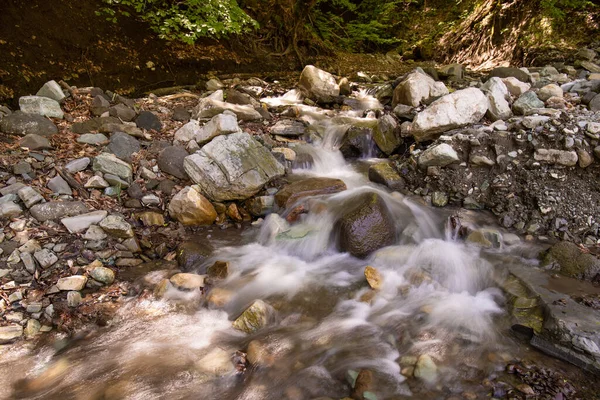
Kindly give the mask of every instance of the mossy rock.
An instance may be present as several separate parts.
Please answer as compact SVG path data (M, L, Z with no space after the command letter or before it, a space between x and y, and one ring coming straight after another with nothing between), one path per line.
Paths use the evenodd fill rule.
M542 267L547 269L558 270L561 274L578 279L592 280L596 275L600 273L600 260L591 254L583 253L577 245L564 241L554 245L546 252L542 255L541 262Z

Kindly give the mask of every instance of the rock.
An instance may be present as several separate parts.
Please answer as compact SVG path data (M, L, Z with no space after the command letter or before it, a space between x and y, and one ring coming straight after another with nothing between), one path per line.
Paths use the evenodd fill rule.
M109 151L113 153L118 158L127 162L131 162L133 154L139 152L141 147L139 141L133 137L125 133L121 132L116 132L111 136L109 144L107 147Z
M63 101L66 97L61 88L59 84L56 81L52 80L45 83L36 94L36 96L45 97L52 99L59 103Z
M59 103L55 100L46 97L34 96L24 96L19 98L19 103L20 111L30 114L35 114L47 117L62 119L64 115Z
M55 264L58 260L58 258L55 253L47 249L44 249L37 251L34 253L34 257L38 262L43 269L47 268Z
M51 149L52 147L49 140L42 136L35 134L28 134L21 139L18 146L27 148L30 150L38 150Z
M50 220L55 220L66 217L70 217L88 212L87 206L81 201L52 201L32 206L29 211L34 218L39 222L44 222Z
M104 133L108 133L112 134L117 132L124 133L133 137L136 137L148 140L152 138L141 129L136 127L129 124L119 123L103 123L100 127L100 132Z
M339 95L339 87L333 75L327 72L310 65L306 65L304 68L300 76L298 86L302 93L307 97L319 103L332 103Z
M223 88L225 86L217 79L213 78L206 82L206 89L209 91L215 91Z
M184 160L189 154L185 148L181 146L168 146L159 153L158 161L158 165L161 171L174 176L180 179L187 179L187 174L183 166Z
M419 142L433 139L440 133L470 124L478 122L486 113L489 105L487 98L481 90L474 88L469 88L456 91L437 100L422 112L418 113L410 127L409 131L414 136L415 140Z
M586 151L582 149L577 149L578 163L580 168L586 168L593 163L593 158L591 154L590 154Z
M392 105L394 107L399 104L407 105L415 108L421 104L429 104L438 98L448 94L448 90L442 82L437 82L429 76L417 70L410 73L398 84L394 90Z
M23 327L19 325L8 325L6 326L0 326L0 344L6 344L11 342L19 338L23 335Z
M78 291L69 291L67 294L67 303L68 307L75 308L79 306L82 302L82 297L80 292Z
M94 145L104 144L108 142L109 139L104 135L99 133L97 134L86 133L79 136L76 140L79 143Z
M100 221L99 226L106 232L110 235L114 237L121 238L130 238L135 236L131 225L127 222L122 217L115 215L110 215Z
M295 161L297 156L295 151L289 148L285 147L276 147L272 149L272 152L277 158L277 154L282 154L285 160L288 161Z
M493 69L490 73L490 77L494 77L505 78L512 77L517 79L522 82L531 82L531 76L526 72L518 68L510 67L498 67Z
M404 180L392 166L390 162L381 162L373 165L369 167L368 173L368 177L370 181L381 184L386 186L392 190L398 191L404 189L405 184Z
M217 261L215 263L207 268L207 275L214 279L226 279L229 274L229 262Z
M379 149L387 155L392 154L398 147L402 143L398 133L398 125L395 119L391 115L387 114L378 119L377 125L373 131L373 139Z
M98 95L100 96L94 96L91 103L91 114L95 116L100 116L107 112L110 106L110 102L103 96Z
M32 338L36 336L39 332L41 328L41 323L35 319L31 318L27 322L24 332L25 337L30 338Z
M431 200L433 206L438 207L445 207L448 203L449 199L447 193L437 191L432 194Z
M578 158L576 151L564 151L552 149L538 149L534 154L534 159L537 161L542 161L546 162L550 164L557 164L567 166L574 166L577 164Z
M303 136L306 132L306 126L302 122L290 119L283 119L279 121L272 126L271 126L269 130L272 135L287 136Z
M168 207L169 215L173 218L185 225L210 225L217 219L217 214L213 204L201 194L196 185L186 187L176 194L171 200Z
M589 61L593 61L595 57L596 59L597 54L594 50L587 48L582 48L577 52L575 57L580 60Z
M56 285L60 291L79 291L85 288L85 286L88 280L86 276L79 275L69 276L71 277L60 278Z
M268 325L274 313L273 308L262 300L259 299L254 301L239 317L234 320L233 325L234 328L249 334L253 333L262 328Z
M481 90L486 94L489 101L489 108L486 115L493 121L508 119L512 116L512 111L509 103L510 95L508 89L501 79L497 77L492 77L482 86Z
M591 111L600 111L600 94L598 94L591 100L588 106Z
M99 226L95 225L91 225L87 230L83 237L84 239L89 240L98 241L106 239L108 236Z
M22 183L18 182L11 185L0 188L0 193L3 197L4 196L12 194L17 194L19 190L25 187L26 187L26 185Z
M136 111L124 104L120 103L113 106L108 109L110 115L119 119L126 122L133 121L136 116Z
M99 131L102 126L109 123L120 124L121 122L118 118L112 117L100 117L94 118L81 122L75 123L71 126L71 131L78 134L84 134L96 131Z
M115 175L127 181L127 182L131 182L132 178L132 169L131 165L119 159L115 155L108 153L102 153L94 158L92 167L94 171L100 171L106 174L110 174Z
M65 170L69 173L74 174L81 171L85 170L89 165L91 161L92 160L88 157L85 157L77 159L71 161L65 165Z
M250 197L257 193L267 183L285 173L285 169L266 148L246 133L236 133L224 136L218 136L196 153L185 158L184 163L184 169L193 181L199 185L201 192L213 201L243 200Z
M175 121L186 122L190 120L191 116L190 112L186 109L182 107L175 107L173 110L172 119Z
M91 277L95 280L104 284L105 285L110 285L114 282L115 278L115 274L113 270L109 268L101 266L97 266L92 269L89 273Z
M176 145L186 145L198 135L202 129L199 124L198 120L191 120L176 131L174 135L174 139L173 144Z
M364 193L351 199L347 206L348 208L337 222L335 231L337 231L339 235L338 245L341 251L347 252L356 257L363 258L379 248L393 244L396 238L396 230L393 218L382 198L377 193Z
M551 97L558 97L562 98L563 96L563 91L558 85L554 84L550 84L543 87L538 91L537 95L540 100L544 102L548 101Z
M463 75L464 69L463 65L459 64L450 64L441 67L438 71L439 76L444 79L447 79L451 81L459 81L463 79Z
M194 137L197 143L201 145L207 143L215 137L221 135L225 135L238 132L242 132L238 124L236 115L229 111L227 111L222 114L214 116L209 122L204 125Z
M538 99L537 95L532 91L528 91L522 95L514 102L513 106L513 110L515 114L520 115L527 115L531 112L536 109L544 108L544 103Z
M23 188L18 191L18 195L21 200L27 208L31 208L32 206L36 204L44 201L44 198L36 190L28 186Z
M512 77L502 78L503 82L512 96L518 97L531 89L531 85L527 83L521 81L516 78Z
M420 355L415 366L414 372L414 376L430 384L436 382L438 374L436 364L430 356L425 354L425 355Z
M592 73L600 73L600 66L589 61L582 61L580 64L582 68L583 68Z
M203 373L210 374L217 376L222 376L231 374L235 371L235 367L232 361L233 352L228 352L220 348L216 347L198 361L195 364L197 370Z
M373 129L351 126L344 137L340 150L345 158L357 158L372 152L373 148Z
M101 210L88 213L66 218L61 219L61 223L67 228L70 233L76 233L81 232L89 228L91 224L96 224L103 220L107 215L107 211Z
M246 201L244 205L247 210L252 216L259 217L267 215L271 213L273 209L275 202L274 196L256 196Z
M421 167L427 167L434 166L443 167L460 160L455 150L449 144L443 143L442 144L436 145L425 150L420 156L418 162Z
M59 194L71 195L73 194L71 189L68 183L59 175L58 175L53 178L49 180L47 185L49 189L53 191L55 194Z
M205 286L205 275L199 275L191 273L180 273L173 275L170 279L171 284L172 284L179 289L189 291L200 289Z
M135 120L137 127L147 130L154 130L158 132L162 131L162 124L157 116L153 113L149 111L141 111Z
M180 269L185 272L193 271L199 267L206 260L210 257L213 251L212 247L206 243L201 243L194 241L187 241L180 244L177 249L177 261Z
M563 274L570 277L581 279L592 280L600 271L600 260L588 253L583 253L577 245L569 242L563 241L552 246L545 254L542 258L541 266L548 269L558 270Z
M238 119L244 121L253 121L262 119L262 115L254 107L247 105L239 105L227 103L222 100L222 91L218 91L213 94L220 94L220 96L210 96L200 100L198 106L194 109L193 118L198 119L211 118L228 110L236 114Z
M334 194L346 190L346 186L344 182L338 179L328 178L314 177L297 181L287 185L275 194L275 200L278 206L284 208L291 207L301 199L310 196L316 196Z
M383 281L382 277L379 271L375 268L371 266L367 266L365 269L364 274L367 281L369 285L372 289L377 290L381 288Z
M0 131L10 135L25 136L31 134L47 137L58 133L58 129L53 122L43 116L34 114L28 114L20 111L16 111L0 120Z
M537 116L528 116L524 118L521 122L521 123L524 127L529 129L533 129L539 126L543 126L545 123L549 122L551 118L549 117L543 116L539 116L535 115Z
M31 164L25 161L21 161L19 162L13 166L13 172L16 176L17 175L29 174L32 170Z
M90 178L84 185L85 188L99 188L101 189L108 188L110 185L105 179L100 176L95 175Z

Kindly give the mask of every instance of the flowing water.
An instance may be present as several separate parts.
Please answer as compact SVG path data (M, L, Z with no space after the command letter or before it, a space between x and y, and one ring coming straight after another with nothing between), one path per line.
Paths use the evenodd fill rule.
M297 152L310 154L313 164L295 169L292 176L323 176L343 179L349 190L330 196L311 199L310 211L292 225L276 213L267 217L260 227L248 227L242 232L220 231L220 242L208 232L197 240L213 240L220 248L206 265L218 260L229 262L230 275L209 290L227 298L220 307L207 303L205 294L168 291L165 300L129 297L108 327L97 329L73 341L59 340L53 345L11 347L1 355L0 396L48 399L312 399L325 396L337 399L351 395L351 383L359 370L371 370L369 391L378 399L436 399L469 390L482 399L490 392L479 385L482 379L504 368L506 361L522 350L509 337L502 292L496 287L494 277L502 274L507 260L528 262L508 248L487 254L456 239L446 217L403 196L369 183L358 167L348 164L337 149L349 123L374 124L374 116L348 112L334 115L296 104L292 93L283 100L295 105L314 131L313 144L296 147ZM380 194L392 214L397 231L397 244L379 250L363 261L336 250L335 222L358 194L370 191ZM249 336L232 328L231 321L256 299L264 299L277 311L270 325ZM364 273L367 264L380 271L382 283L378 292L368 288ZM418 379L404 377L419 356L427 355L425 362ZM246 371L243 352L255 353Z

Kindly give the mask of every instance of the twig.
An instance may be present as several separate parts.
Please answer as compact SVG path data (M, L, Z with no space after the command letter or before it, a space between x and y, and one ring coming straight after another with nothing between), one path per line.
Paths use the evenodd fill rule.
M55 169L60 176L67 181L68 184L77 190L78 194L85 199L89 199L90 196L86 189L69 174L65 171L58 167L55 167Z

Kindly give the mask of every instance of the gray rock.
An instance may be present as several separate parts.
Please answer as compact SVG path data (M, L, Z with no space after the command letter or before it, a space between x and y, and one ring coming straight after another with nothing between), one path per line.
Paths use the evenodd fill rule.
M0 120L0 131L4 133L12 135L25 136L30 134L34 134L47 137L58 133L58 129L54 123L43 116L34 114L28 114L20 111L16 111Z
M190 112L186 109L182 107L177 107L173 109L173 112L172 119L176 121L186 122L190 120L191 116Z
M100 171L104 173L109 174L115 175L129 182L131 181L132 177L132 167L127 163L119 159L115 155L108 153L102 153L94 158L92 167L94 171Z
M78 291L72 290L67 293L67 305L72 308L78 307L81 303L82 301L82 297L80 292Z
M580 63L581 67L582 67L592 73L600 73L600 66L596 64L589 61L583 61Z
M85 157L77 159L71 161L65 165L65 170L70 173L72 174L85 170L89 165L91 161L92 160L88 157Z
M136 111L124 104L120 103L114 106L110 107L108 111L111 116L118 118L123 121L127 122L132 121L136 116Z
M47 185L49 189L51 189L55 194L59 194L72 195L72 191L68 183L59 175L58 175L53 178L49 180Z
M598 94L591 100L588 106L591 111L600 111L600 94Z
M534 155L534 159L537 161L541 161L546 162L550 164L557 164L565 166L576 166L578 159L577 153L574 151L564 151L553 149L537 149Z
M306 65L300 76L298 86L302 93L309 98L320 103L331 103L339 94L339 87L334 76L327 72L310 65Z
M99 226L106 232L110 235L114 237L121 238L129 238L134 237L134 233L131 225L127 222L121 217L116 215L110 215L100 221Z
M21 161L19 162L13 166L13 172L15 175L19 175L26 174L30 173L32 170L31 164L25 161Z
M176 131L174 135L174 145L186 145L192 140L201 132L202 128L197 120L191 120Z
M79 275L69 276L71 277L60 278L56 285L60 291L79 291L85 288L87 281L88 280L86 276Z
M0 326L0 344L4 344L9 343L19 338L23 335L23 327L19 325L9 325L5 326Z
M94 96L91 103L91 113L96 116L100 116L105 113L108 112L109 106L110 108L110 103L104 96L100 95L96 96Z
M306 126L302 122L289 119L283 119L278 121L275 125L271 126L269 130L272 135L287 136L301 136L305 134L306 130Z
M56 81L52 80L45 83L36 94L36 96L46 97L54 100L58 102L62 102L66 97L61 88L59 84Z
M34 96L24 96L19 99L19 105L22 112L30 114L35 114L47 117L62 119L64 115L59 103L55 100L46 97Z
M233 104L222 101L222 93L220 90L221 100L213 96L201 99L198 105L194 110L192 118L199 119L211 118L228 110L236 114L238 119L244 121L252 121L259 120L263 118L260 112L257 111L254 107L247 105L241 105Z
M47 249L43 249L34 253L34 257L38 262L43 269L47 268L55 264L58 260L58 258L55 253Z
M429 104L438 98L448 94L448 90L443 82L437 82L429 76L417 70L409 74L398 84L394 90L393 100L392 105L395 106L399 104L407 105L415 108L421 104Z
M129 183L115 175L109 174L104 174L104 180L110 185L108 186L113 186L119 188L127 188L129 187ZM97 182L100 183L100 181Z
M577 52L576 57L577 59L585 61L593 61L594 59L597 55L596 51L593 50L588 48L582 48Z
M420 156L418 162L421 167L425 167L436 166L443 167L460 160L455 150L448 144L445 143L436 145L425 150Z
M246 133L235 133L230 135L216 137L196 153L185 158L184 163L184 169L193 181L198 184L202 192L209 198L215 201L239 200L248 198L257 193L267 183L273 179L281 176L285 173L285 169L266 148Z
M95 134L90 133L86 133L79 136L76 140L79 143L94 145L104 144L108 142L108 138L104 135L99 133Z
M44 222L50 220L57 220L61 218L73 216L88 212L87 206L82 201L67 201L63 202L57 201L55 202L48 202L34 205L29 210L33 218L34 218L39 222Z
M514 102L513 106L513 110L515 114L520 115L526 115L536 109L544 108L544 104L537 96L534 92L528 91L522 95Z
M392 190L398 191L403 189L405 185L405 181L392 166L391 163L384 162L375 164L369 167L368 176L370 181L382 184L386 186Z
M85 189L86 188L90 188L103 189L109 187L110 185L103 177L94 175L84 184Z
M107 211L101 210L100 211L96 211L71 217L61 219L61 223L67 228L70 233L76 233L81 232L89 228L90 225L97 224L104 219L108 215Z
M490 72L490 77L494 77L505 78L512 77L517 79L523 82L531 82L531 76L526 72L518 68L510 67L497 67Z
M113 283L115 279L115 275L114 271L108 268L102 266L98 266L93 269L90 273L90 275L93 279L106 285L109 285Z
M135 120L136 125L141 129L150 130L154 130L158 132L162 131L162 124L157 116L153 113L149 111L142 111Z
M187 179L187 174L183 166L184 160L189 154L185 148L181 146L169 146L161 151L158 158L158 165L161 171L174 176L180 179Z
M125 133L121 132L116 132L111 136L109 144L107 147L109 151L113 153L118 158L127 162L131 162L133 154L138 152L141 147L139 141L133 137Z
M27 148L31 150L36 150L51 149L52 147L49 140L42 136L35 134L28 134L21 139L18 146Z
M0 215L1 217L10 218L20 215L23 211L20 206L16 204L13 202L5 202L0 204Z
M44 199L39 192L32 188L27 186L19 190L17 194L26 207L29 208L36 204L44 201Z
M25 253L21 252L20 257L26 270L31 274L34 274L36 270L36 265L33 256L29 253Z
M399 136L399 131L397 122L393 116L387 114L378 119L377 124L373 131L373 139L379 149L387 155L392 154L402 142Z
M512 111L509 103L510 95L509 90L501 79L497 77L492 77L482 86L481 90L486 94L489 101L489 107L486 115L493 121L508 119L512 116Z
M17 194L19 190L25 187L26 187L26 185L22 183L18 182L11 185L7 186L6 186L0 189L0 194L4 196L12 194Z

